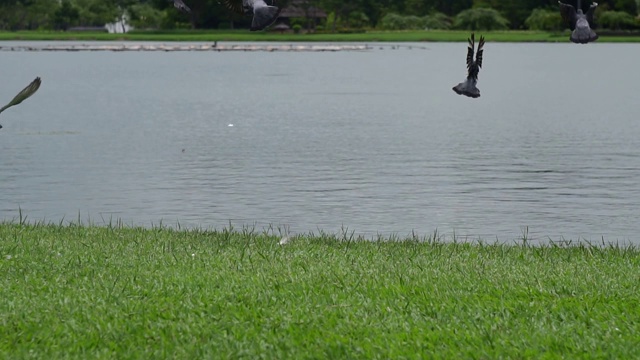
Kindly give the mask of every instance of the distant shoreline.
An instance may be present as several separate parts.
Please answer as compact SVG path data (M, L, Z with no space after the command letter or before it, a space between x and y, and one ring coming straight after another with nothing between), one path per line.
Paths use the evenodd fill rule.
M472 31L374 31L350 33L324 33L302 34L266 32L250 32L246 30L196 30L180 31L135 31L124 34L111 34L104 32L83 31L73 32L24 31L12 32L0 32L0 41L155 41L198 42L230 41L237 42L392 42L464 42ZM516 31L475 31L484 35L489 42L538 42L569 43L569 30L562 32ZM602 31L600 38L596 43L635 43L640 42L640 33L613 33Z
M148 51L157 52L194 51L207 51L226 52L231 51L242 52L246 51L285 52L325 52L348 51L364 51L373 49L373 47L366 45L332 44L326 44L308 45L291 43L293 44L218 44L218 42L208 42L196 44L179 42L180 43L148 43L142 44L138 42L119 42L115 44L111 42L107 44L101 43L96 43L88 44L68 41L66 42L60 42L41 44L18 44L0 45L0 51L21 51L54 52L69 51L67 52L90 51L114 51L121 52L126 51L131 52Z

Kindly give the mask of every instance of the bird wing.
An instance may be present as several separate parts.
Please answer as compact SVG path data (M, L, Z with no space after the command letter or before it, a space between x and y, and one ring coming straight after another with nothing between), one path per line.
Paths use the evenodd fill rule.
M563 20L569 24L571 30L575 30L576 18L576 12L575 8L571 5L563 3L559 1L558 2L558 3L560 7L561 17L562 15Z
M220 3L226 6L230 10L239 14L243 14L245 13L244 9L243 2L242 0L220 0Z
M470 38L468 38L468 44L467 61L466 59L467 65L468 70L472 67L473 63L475 43L475 40L474 33L472 33Z
M592 28L594 25L594 14L598 4L594 2L590 5L589 9L586 14L587 18L587 20Z
M479 69L480 68L482 67L483 55L483 47L485 43L485 40L483 36L481 36L478 47L476 55L476 63Z
M191 9L181 0L173 0L174 4L174 7L181 11L189 13L191 12Z
M39 76L21 91L6 105L0 109L0 113L1 113L8 108L15 105L19 104L26 99L33 95L39 88L41 84L41 80Z

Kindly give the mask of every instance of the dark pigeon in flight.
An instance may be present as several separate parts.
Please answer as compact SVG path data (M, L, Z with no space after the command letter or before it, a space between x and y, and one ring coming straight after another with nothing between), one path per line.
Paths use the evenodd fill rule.
M466 80L452 88L457 94L475 98L480 97L480 90L476 87L479 71L482 66L483 54L483 48L485 41L483 36L480 37L476 55L474 61L475 43L475 39L473 32L468 40L467 63L468 75Z
M173 0L174 6L174 7L183 12L190 13L191 11L191 9L181 0Z
M252 14L253 16L250 31L257 31L262 30L274 23L280 14L280 9L275 6L270 6L266 4L264 0L219 0L230 9L240 14Z
M594 12L598 5L597 3L593 2L590 6L586 14L584 14L580 6L580 0L578 0L578 11L571 5L558 1L562 17L569 25L572 32L570 36L570 40L575 43L585 44L597 40L598 36L591 28L594 23Z
M0 109L0 113L12 106L17 105L34 94L39 88L41 84L41 79L38 77L33 81L25 88L21 91L6 105ZM0 130L2 127L0 124Z

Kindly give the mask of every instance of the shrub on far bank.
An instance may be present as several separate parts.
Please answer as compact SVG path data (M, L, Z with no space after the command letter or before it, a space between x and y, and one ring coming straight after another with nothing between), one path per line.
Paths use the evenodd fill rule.
M136 28L159 28L162 23L163 12L154 8L148 3L142 3L140 4L135 4L130 7L128 11L130 23Z
M452 19L448 16L443 13L436 12L423 17L424 21L424 25L426 29L447 30L451 28L452 24Z
M380 20L379 27L385 30L416 30L422 28L422 22L420 17L411 15L407 16L400 15L393 13L389 13Z
M561 30L566 26L559 11L555 11L542 9L534 9L529 17L525 20L525 24L528 29L533 30L553 31L557 31Z
M468 9L461 12L454 18L453 27L457 29L466 30L506 30L509 26L509 21L496 10L491 8L471 8L473 9Z
M633 16L626 12L622 11L604 11L596 18L596 22L600 27L609 29L614 30L628 30L638 28L638 22Z
M451 29L451 19L443 13L435 13L421 17L410 15L404 16L393 13L389 13L383 17L378 25L382 30L411 30L434 29Z
M363 12L355 11L357 12L351 12L349 15L348 20L348 27L350 28L361 29L369 26L370 22L369 17Z

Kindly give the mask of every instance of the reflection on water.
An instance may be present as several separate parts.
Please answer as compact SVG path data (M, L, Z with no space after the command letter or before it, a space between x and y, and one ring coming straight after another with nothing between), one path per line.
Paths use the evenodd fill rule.
M433 43L422 49L373 50L366 52L309 53L244 52L240 53L187 52L173 53L2 53L6 74L0 96L8 98L36 75L44 79L37 95L3 114L0 138L0 218L16 218L20 207L32 220L89 219L97 223L120 217L126 224L147 225L160 223L207 227L234 225L288 225L293 232L339 231L342 226L366 235L441 232L463 238L510 241L521 236L525 226L533 239L638 240L640 204L640 128L636 111L636 81L631 77L640 49L632 44L487 44L479 84L483 97L473 100L456 95L450 88L465 76L465 44Z

